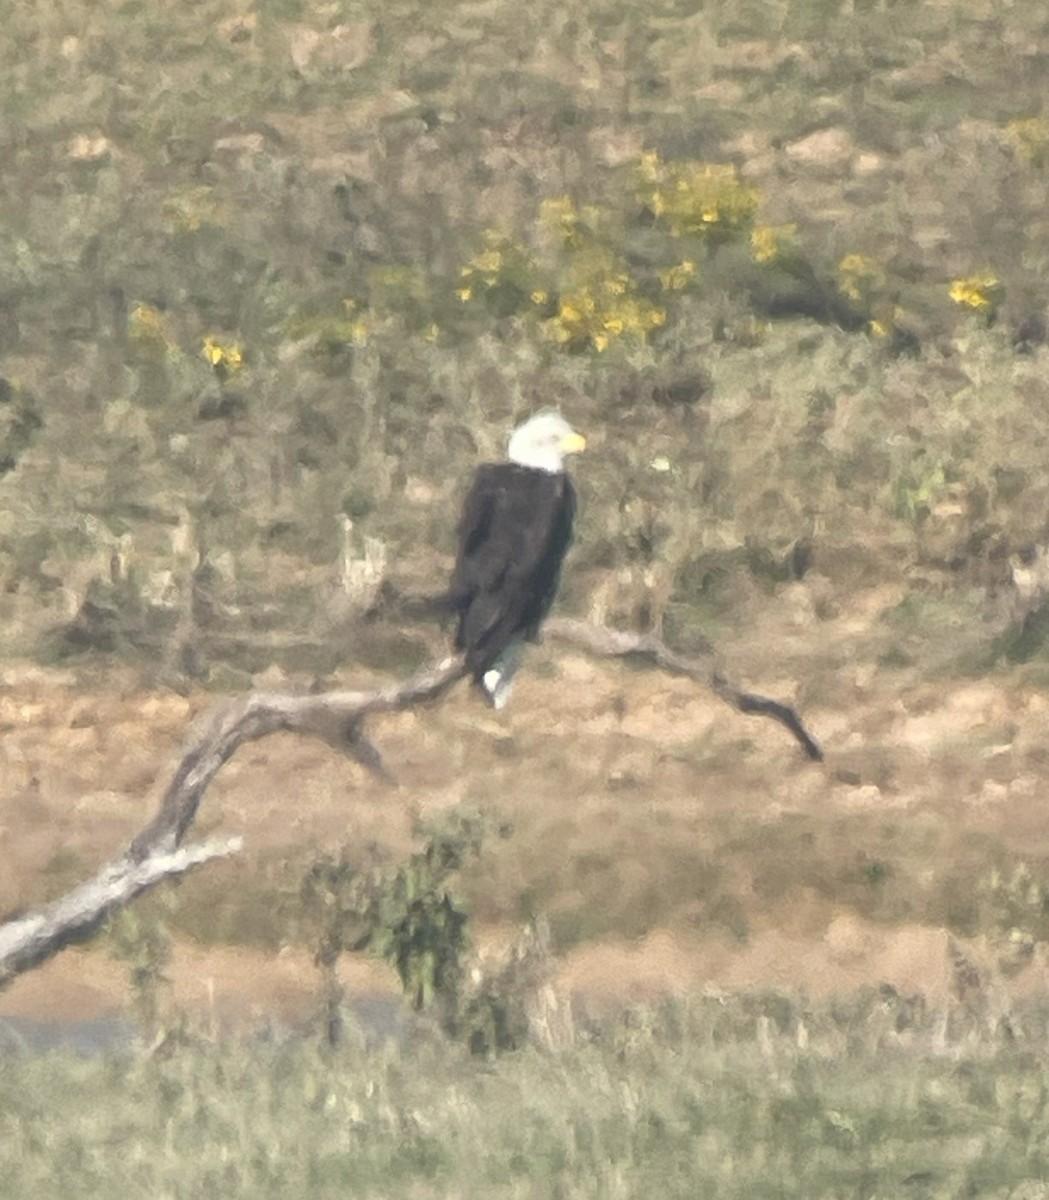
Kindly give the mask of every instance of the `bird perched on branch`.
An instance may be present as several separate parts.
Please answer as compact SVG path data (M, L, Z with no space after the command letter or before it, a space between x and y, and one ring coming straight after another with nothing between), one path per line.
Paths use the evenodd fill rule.
M465 653L468 670L493 707L500 710L507 703L524 642L534 641L556 595L565 554L571 539L576 508L575 488L565 470L565 456L582 451L587 443L556 411L542 411L516 429L508 442L507 461L479 465L467 496L458 528L458 554L447 601L459 617L454 646Z

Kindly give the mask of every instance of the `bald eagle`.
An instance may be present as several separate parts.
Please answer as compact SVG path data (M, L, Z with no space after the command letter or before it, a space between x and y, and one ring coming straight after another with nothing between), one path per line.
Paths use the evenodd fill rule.
M450 605L459 618L454 646L465 653L468 670L493 707L500 710L507 703L524 641L534 641L557 592L563 560L572 536L576 504L575 488L565 470L564 456L584 450L586 442L557 412L542 411L515 430L508 443L507 461L479 465L466 498L458 528L458 553L449 594Z

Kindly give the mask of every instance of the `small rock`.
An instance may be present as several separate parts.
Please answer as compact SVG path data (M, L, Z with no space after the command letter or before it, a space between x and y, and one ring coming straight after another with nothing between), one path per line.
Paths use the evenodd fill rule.
M785 151L790 159L799 164L812 167L837 169L845 166L852 158L854 151L854 145L848 133L841 129L825 129L813 133L786 146Z
M68 156L75 161L92 163L101 161L108 158L113 150L109 139L102 135L79 134L70 141L68 149Z

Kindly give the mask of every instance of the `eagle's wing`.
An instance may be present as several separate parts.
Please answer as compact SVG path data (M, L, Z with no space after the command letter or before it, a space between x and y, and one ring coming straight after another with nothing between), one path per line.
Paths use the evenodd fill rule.
M498 528L506 522L501 512L505 505L505 485L500 483L500 472L492 465L485 464L478 468L464 503L458 527L458 553L451 586L452 600L458 605L465 603L479 590L489 589L505 569L505 554L501 553L499 539L492 537L493 527Z
M451 600L461 614L458 644L476 652L478 658L487 657L489 649L497 652L520 630L533 637L554 596L558 585L561 562L570 539L576 498L568 476L546 477L508 464L487 464L478 469L464 505L459 527L459 550L451 588Z
M535 602L528 615L529 636L535 636L539 623L550 609L560 584L561 570L565 554L572 538L577 505L576 493L570 477L566 474L560 477L561 486L559 492L551 497L548 520L548 533L545 549L536 564L534 573L538 583Z

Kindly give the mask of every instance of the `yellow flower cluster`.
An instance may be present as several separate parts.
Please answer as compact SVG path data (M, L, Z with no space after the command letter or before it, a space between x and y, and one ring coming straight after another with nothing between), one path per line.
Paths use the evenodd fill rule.
M665 291L680 291L685 289L696 275L696 265L694 261L686 259L681 262L659 273L660 282Z
M1006 136L1018 156L1035 165L1042 165L1049 157L1049 121L1041 117L1031 117L1010 121L1006 127Z
M164 357L175 349L175 343L169 332L166 321L162 313L154 306L144 302L135 304L131 309L128 318L128 335L139 351L153 357Z
M753 227L750 235L751 257L756 263L768 264L782 258L787 251L793 247L797 227L792 224L778 226L762 225Z
M464 305L482 301L489 312L497 316L524 315L537 322L543 337L567 349L603 352L621 338L643 338L666 322L666 312L640 293L608 236L610 215L591 207L578 208L571 197L563 196L543 202L540 213L541 259L519 242L493 229L482 233L482 248L461 269L456 295ZM696 264L688 258L658 274L665 291L683 291L695 274Z
M483 250L460 269L460 285L455 294L464 303L481 298L484 294L502 286L519 287L526 294L532 290L530 281L536 269L534 259L526 248L510 237L496 230L488 229L482 233Z
M235 373L241 369L244 363L243 351L238 343L223 343L209 335L203 339L202 354L219 375L223 376Z
M886 285L887 279L884 269L875 259L860 253L855 253L844 256L837 265L838 286L841 292L851 300L862 304L869 303L873 295Z
M545 332L553 341L571 348L590 348L602 353L615 341L624 336L642 338L665 323L666 312L634 294L629 278L623 274L615 274L583 283L562 294L556 315L544 325Z
M1000 282L991 272L954 280L950 285L949 296L959 306L987 314L994 311L1001 301L1002 291Z
M737 170L733 165L690 162L665 162L652 152L642 155L638 170L638 190L640 199L673 235L694 235L727 237L738 234L749 227L757 210L760 198L757 190L741 181Z

